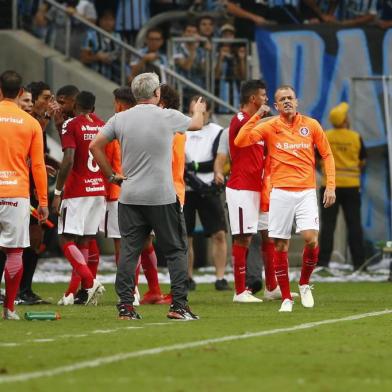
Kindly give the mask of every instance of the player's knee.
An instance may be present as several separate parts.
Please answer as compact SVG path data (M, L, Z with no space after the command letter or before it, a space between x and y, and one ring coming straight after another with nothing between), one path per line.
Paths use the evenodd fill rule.
M277 239L273 242L275 242L275 250L279 252L287 252L288 250L289 244L289 240Z
M215 242L220 243L224 243L226 242L226 238L225 233L223 230L217 231L219 232L214 233L212 237Z
M236 235L234 239L234 243L240 246L244 247L249 248L252 238L252 236L246 235Z
M310 237L305 237L305 242L306 246L312 249L316 248L318 245L318 240L317 236L308 236Z

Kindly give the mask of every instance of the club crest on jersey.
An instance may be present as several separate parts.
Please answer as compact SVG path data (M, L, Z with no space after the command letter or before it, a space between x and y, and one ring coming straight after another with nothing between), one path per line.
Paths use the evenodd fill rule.
M309 134L309 129L307 127L303 127L299 129L301 130L299 131L302 136L308 136Z

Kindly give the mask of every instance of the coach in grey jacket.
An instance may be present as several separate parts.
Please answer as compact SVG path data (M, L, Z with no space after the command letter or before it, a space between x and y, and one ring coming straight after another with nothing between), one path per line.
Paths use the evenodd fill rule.
M134 298L133 293L135 285L134 279L137 262L145 241L153 229L157 242L166 259L170 275L173 301L167 316L174 319L197 319L198 317L191 312L187 304L187 247L185 223L182 211L176 196L172 174L172 142L175 133L201 129L203 122L203 114L206 109L201 97L197 102L192 119L173 109L163 109L157 106L160 99L160 85L158 76L152 72L138 75L133 81L131 88L137 104L134 108L113 115L90 145L90 150L103 173L111 183L122 184L118 210L121 239L120 258L116 278L115 287L120 300L117 306L120 319L136 319L140 318L132 306ZM115 138L120 142L122 155L122 175L113 172L105 154L105 146Z

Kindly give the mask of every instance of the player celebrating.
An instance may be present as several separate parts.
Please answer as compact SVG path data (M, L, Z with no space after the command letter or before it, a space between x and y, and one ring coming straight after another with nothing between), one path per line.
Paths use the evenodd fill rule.
M265 113L265 107L262 105L252 118L242 127L235 140L235 145L239 147L246 147L257 143L263 140L266 144L271 161L271 195L268 226L269 236L275 240L274 262L276 275L281 292L283 301L279 312L291 312L293 305L288 276L288 249L292 226L295 218L297 232L301 233L305 243L299 287L302 305L307 308L314 307L314 301L309 282L310 277L317 262L319 253L318 240L319 221L316 190L315 161L315 153L314 146L316 146L325 164L325 169L327 177L327 185L323 200L325 209L335 203L335 168L333 156L327 139L320 125L316 120L297 113L298 102L293 87L284 85L278 88L275 93L275 107L280 115L265 122L259 121Z
M52 208L59 214L58 231L60 235L60 244L64 253L74 270L81 278L83 288L87 290L86 305L90 303L96 303L97 297L103 293L104 288L94 277L87 265L89 249L89 240L96 235L100 221L105 209L105 197L106 193L103 176L89 151L89 144L104 124L94 113L95 97L91 92L83 91L77 95L75 110L77 116L64 122L62 130L62 144L64 155L57 178L55 193ZM73 303L73 292L78 289L70 287L61 300L64 305ZM64 187L63 199L60 209L61 196Z
M22 79L15 71L6 71L0 77L0 88L3 99L0 103L0 240L0 250L6 253L7 258L5 268L6 296L4 300L3 319L19 320L19 316L14 310L14 302L19 286L23 271L22 257L23 249L29 246L29 227L30 211L29 188L29 171L28 160L31 159L31 168L37 191L39 204L38 209L40 223L44 222L48 216L47 199L47 177L44 159L43 136L40 124L28 114L19 108L17 102L22 93Z

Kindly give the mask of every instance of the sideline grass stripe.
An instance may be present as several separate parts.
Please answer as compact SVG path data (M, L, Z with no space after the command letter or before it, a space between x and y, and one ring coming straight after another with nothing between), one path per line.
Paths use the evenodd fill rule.
M320 326L325 325L358 320L365 318L373 317L391 314L392 310L388 309L381 311L359 314L336 319L330 319L307 323L285 328L281 328L238 335L232 335L209 339L160 347L125 353L121 353L92 360L84 361L70 365L39 371L14 375L10 375L0 376L0 384L16 382L21 382L44 377L49 377L88 368L93 368L133 358L159 354L172 351L194 348L216 343L220 343L277 334L288 332L292 332L309 329Z

